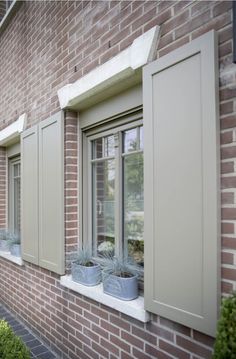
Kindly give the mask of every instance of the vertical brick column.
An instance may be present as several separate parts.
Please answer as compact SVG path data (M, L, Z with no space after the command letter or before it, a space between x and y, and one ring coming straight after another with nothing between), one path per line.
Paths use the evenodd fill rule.
M6 151L4 147L0 147L0 228L5 228L6 226Z
M70 268L71 261L74 255L77 251L78 243L78 178L78 146L77 117L77 113L70 111L65 111L65 130L64 139L65 143L64 168L65 177L64 179L65 187L64 185L65 197L65 241L66 263L66 271L68 272Z

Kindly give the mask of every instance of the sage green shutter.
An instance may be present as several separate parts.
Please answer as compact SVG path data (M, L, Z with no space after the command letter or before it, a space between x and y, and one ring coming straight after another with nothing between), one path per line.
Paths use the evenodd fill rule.
M145 306L147 310L211 335L215 335L218 306L220 277L219 266L220 262L218 196L219 192L218 179L219 121L218 116L218 72L217 51L215 33L212 31L150 64L143 69L145 151L144 155L145 171Z
M38 264L38 197L38 134L37 125L25 131L21 134L21 210L22 208L21 224L22 257L24 259L35 264Z
M64 274L64 120L60 112L39 124L39 265L52 271L60 274Z

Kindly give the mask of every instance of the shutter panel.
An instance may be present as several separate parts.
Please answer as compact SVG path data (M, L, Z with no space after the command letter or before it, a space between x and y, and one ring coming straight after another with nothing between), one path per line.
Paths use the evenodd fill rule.
M22 258L37 265L38 263L38 136L37 125L28 130L24 131L21 136L21 207L22 209L21 224L22 252Z
M145 153L144 152L145 174L145 305L147 310L188 326L210 335L215 335L220 290L219 255L220 251L219 238L219 218L218 153L219 149L218 138L219 134L218 105L216 94L218 95L218 66L215 34L213 31L201 37L146 66L143 73Z
M60 274L64 274L64 189L64 152L64 121L60 112L39 124L39 210L39 265L52 271Z

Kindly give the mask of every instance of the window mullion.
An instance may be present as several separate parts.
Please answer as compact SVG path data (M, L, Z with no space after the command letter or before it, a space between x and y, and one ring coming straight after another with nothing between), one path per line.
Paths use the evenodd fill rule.
M116 237L115 246L115 255L117 256L121 256L122 254L123 249L122 236L122 197L121 199L122 191L122 137L122 133L118 131L115 135L115 171L116 175L115 188L115 204L116 202L115 209L115 239Z

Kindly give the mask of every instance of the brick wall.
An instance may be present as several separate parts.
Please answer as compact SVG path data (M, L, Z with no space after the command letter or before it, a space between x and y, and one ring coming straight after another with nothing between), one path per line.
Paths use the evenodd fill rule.
M56 90L67 83L75 81L92 69L106 61L131 44L134 39L155 25L161 25L161 36L157 56L160 57L211 29L215 29L219 36L220 99L222 195L222 294L227 295L232 289L236 289L236 234L235 230L236 212L236 173L235 169L236 153L236 69L232 62L232 3L227 1L137 1L87 2L64 1L60 2L24 2L7 28L0 38L0 129L18 118L21 113L26 112L29 118L28 126L38 122L59 110L59 106ZM24 267L19 267L1 258L0 263L0 298L23 319L30 323L50 344L59 348L65 358L116 358L127 359L132 358L189 359L210 358L213 339L191 329L153 315L151 323L143 324L75 293L60 286L58 276L50 272L26 263ZM71 255L75 251L77 242L78 218L77 208L76 169L78 165L76 135L77 129L76 114L68 111L65 115L65 231L68 269ZM0 201L5 201L0 188ZM2 215L0 203L0 222Z
M66 249L65 247L66 255L66 270L70 269L70 265L74 255L77 251L78 245L78 181L78 155L77 132L77 113L70 111L66 111L65 116L65 140L64 173L65 209L65 237Z

